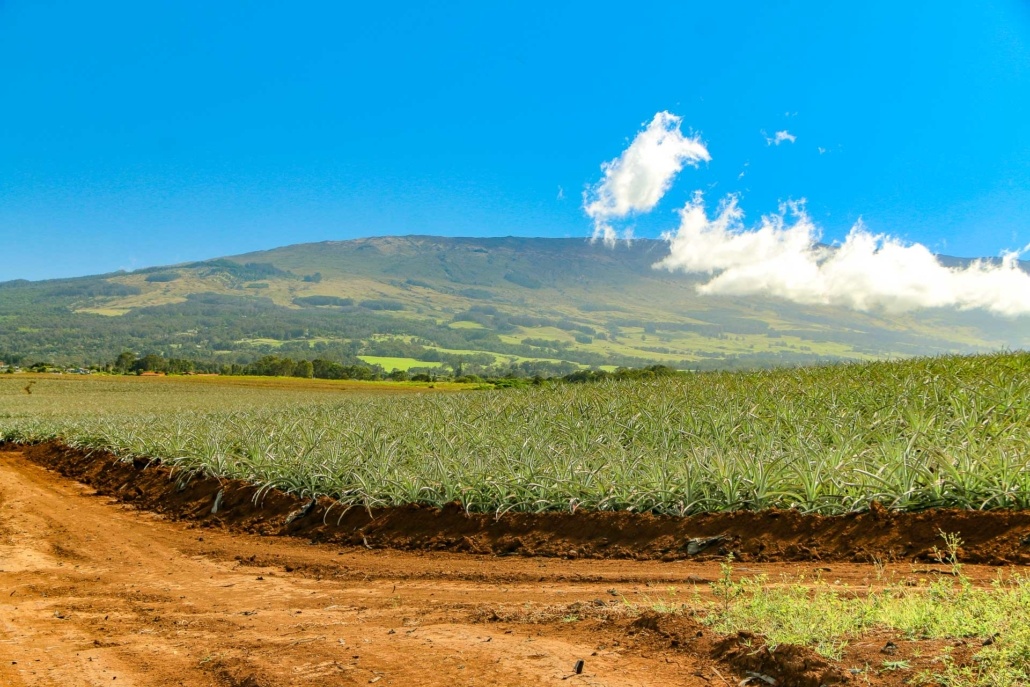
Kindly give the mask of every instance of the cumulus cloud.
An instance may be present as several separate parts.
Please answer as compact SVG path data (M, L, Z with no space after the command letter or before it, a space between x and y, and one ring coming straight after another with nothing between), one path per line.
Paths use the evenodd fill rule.
M1000 261L974 261L964 267L947 267L925 246L869 231L859 221L841 243L830 247L820 243L820 232L805 211L803 202L786 204L776 213L762 217L757 226L747 227L735 196L726 197L711 218L706 211L701 191L680 212L680 227L663 235L670 245L670 254L654 267L709 275L709 279L697 288L701 294L742 296L761 295L779 297L799 303L840 306L862 311L902 312L920 308L947 307L984 310L1003 315L1030 314L1030 275L1019 266L1019 253L1006 253ZM622 155L602 165L603 179L583 195L583 208L594 222L593 237L613 246L619 235L612 221L653 210L684 166L710 161L710 154L698 137L685 137L680 130L681 118L662 111L636 136ZM794 135L785 129L765 138L770 145L797 141ZM631 239L633 230L625 230L624 236Z
M932 307L978 308L1004 315L1030 314L1030 276L1018 266L1018 253L1006 253L1000 262L975 261L963 268L945 267L929 249L919 243L907 244L896 238L870 232L860 223L853 227L844 242L832 248L819 243L820 232L805 212L803 204L789 204L775 214L763 216L756 227L747 228L735 196L724 200L713 217L708 216L700 191L680 212L680 227L664 236L670 243L670 254L655 267L712 275L699 289L699 293L715 295L771 295L800 303L834 305L862 311L879 310L899 312Z
M622 219L633 213L647 212L653 209L668 190L674 178L686 164L697 166L699 162L711 160L709 152L697 136L684 136L680 129L681 118L665 111L656 114L643 131L639 132L628 148L617 158L602 164L603 178L599 183L584 193L584 209L594 223L593 239L602 238L607 245L613 245L619 236L618 232L612 225L613 220Z
M763 129L762 134L766 141L767 145L776 145L778 146L785 141L792 143L796 142L796 136L785 130L778 131L771 137L766 134Z

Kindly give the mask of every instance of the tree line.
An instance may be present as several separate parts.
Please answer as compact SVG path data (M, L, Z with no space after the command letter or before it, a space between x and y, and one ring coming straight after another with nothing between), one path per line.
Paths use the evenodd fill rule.
M312 378L335 380L355 380L426 381L449 380L465 382L488 382L498 386L519 386L525 383L540 383L547 380L560 380L571 383L586 383L610 380L649 379L682 375L681 371L665 365L651 365L639 368L619 368L613 371L595 369L571 370L566 366L528 361L490 370L480 374L463 370L461 366L419 371L412 373L402 370L387 371L380 365L361 362L349 364L319 358L295 360L289 357L266 355L248 364L227 364L205 363L177 358L167 358L154 354L138 356L131 352L125 351L101 370L117 374L141 374L147 372L170 374L186 374L211 373L234 376L258 376ZM39 370L45 369L45 364L39 362Z

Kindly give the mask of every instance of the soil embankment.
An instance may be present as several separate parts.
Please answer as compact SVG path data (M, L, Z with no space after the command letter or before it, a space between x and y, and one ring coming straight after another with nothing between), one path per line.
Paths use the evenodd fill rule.
M933 561L935 547L942 546L941 532L958 534L964 543L961 553L963 562L996 565L1030 563L1030 511L970 511L937 509L920 512L893 512L877 506L865 513L826 517L790 511L741 511L700 515L683 518L623 512L543 513L468 514L457 505L441 508L413 506L381 509L343 508L328 497L313 501L273 490L259 494L256 486L242 482L203 477L177 481L167 467L141 460L126 462L106 453L88 453L49 443L21 449L29 459L136 507L204 525L266 535L292 535L318 542L400 550L443 551L486 554L676 561L722 559L731 552L737 560L751 562L804 561L840 562Z

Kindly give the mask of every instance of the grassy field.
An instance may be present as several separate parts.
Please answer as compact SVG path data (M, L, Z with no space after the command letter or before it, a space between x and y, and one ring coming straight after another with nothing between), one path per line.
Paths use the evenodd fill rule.
M426 386L228 378L34 378L18 375L0 377L0 438L26 443L59 437L70 445L108 449L122 455L157 458L189 470L199 470L304 494L326 494L355 505L441 504L458 501L468 510L492 512L594 509L684 514L735 509L796 508L807 512L840 513L864 509L874 499L896 510L946 506L977 509L1027 507L1030 494L1030 355L1021 353L858 364L765 372L700 374L681 379L577 385L558 384L522 390L403 394L386 392L428 390ZM462 387L437 383L434 391Z
M357 356L363 361L373 365L378 364L386 371L400 370L407 371L413 368L439 368L443 364L439 362L431 362L421 361L414 358L393 357L379 356Z

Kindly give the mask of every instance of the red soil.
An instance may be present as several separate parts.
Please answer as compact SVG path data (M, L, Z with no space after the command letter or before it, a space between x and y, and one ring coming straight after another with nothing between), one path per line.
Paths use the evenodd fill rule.
M815 518L786 513L716 515L684 520L622 514L467 516L458 509L405 508L374 512L352 510L337 524L339 509L322 500L301 516L305 501L272 492L256 507L251 486L198 478L179 491L165 468L43 445L28 448L0 447L0 685L177 685L269 687L281 685L518 685L581 682L592 685L763 685L811 687L841 683L901 686L938 656L946 643L909 641L886 633L852 641L840 662L822 659L807 647L770 647L749 634L721 637L688 616L635 612L672 585L711 599L708 584L719 577L718 549L738 553L737 574L829 576L856 589L878 585L874 565L850 562L870 556L920 558L938 541L937 528L959 533L967 542L965 558L993 562L1023 559L1021 539L1028 526L1024 513L874 513L843 518ZM886 575L895 579L932 575L937 566L887 561ZM990 581L998 570L970 564L964 570L978 585ZM691 556L684 541L726 536ZM966 661L979 644L953 646L955 660ZM894 671L879 668L887 660L908 666ZM64 480L43 465L80 481ZM210 513L220 490L219 509Z

